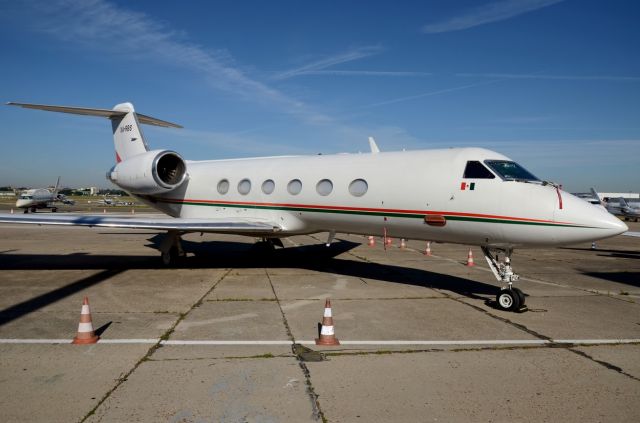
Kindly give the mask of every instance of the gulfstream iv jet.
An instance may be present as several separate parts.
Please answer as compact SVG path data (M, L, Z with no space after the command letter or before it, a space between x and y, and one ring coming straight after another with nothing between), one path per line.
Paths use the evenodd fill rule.
M173 150L150 150L139 124L181 128L175 124L137 113L131 103L118 104L112 110L15 103L9 105L51 111L110 118L114 139L116 164L106 173L109 180L141 201L172 218L118 217L82 215L3 215L0 222L167 230L167 235L160 248L163 262L169 265L182 256L181 235L191 232L205 232L248 235L276 244L282 237L328 231L330 243L336 232L454 243L480 246L494 275L504 286L497 296L497 305L506 310L515 310L524 304L524 293L511 285L519 278L510 265L513 248L555 246L607 238L627 231L627 226L613 215L562 190L558 185L541 180L507 157L489 150L477 148L460 148L399 152L379 152L377 148L366 154L295 156L199 161L186 160Z

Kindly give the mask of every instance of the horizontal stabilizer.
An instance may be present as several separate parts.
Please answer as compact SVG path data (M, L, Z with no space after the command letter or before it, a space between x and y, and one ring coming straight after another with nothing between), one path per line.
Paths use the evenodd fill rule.
M186 232L205 232L239 234L272 234L281 230L280 226L264 221L245 219L210 219L146 217L113 217L101 215L47 214L39 214L22 215L0 214L0 223L79 226L114 228L161 230L174 230Z
M7 105L18 106L26 108L73 114L81 115L98 116L108 118L123 118L128 113L127 111L113 110L107 109L87 108L64 106L47 105L24 103L8 102ZM140 123L164 127L183 128L180 125L165 121L141 114L136 112L136 115Z

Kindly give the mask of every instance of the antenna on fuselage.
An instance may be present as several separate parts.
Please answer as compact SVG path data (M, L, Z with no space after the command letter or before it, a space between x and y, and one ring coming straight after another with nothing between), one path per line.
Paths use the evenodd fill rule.
M371 151L372 154L375 154L380 152L380 150L378 147L374 138L370 136L371 137L368 137L369 144Z

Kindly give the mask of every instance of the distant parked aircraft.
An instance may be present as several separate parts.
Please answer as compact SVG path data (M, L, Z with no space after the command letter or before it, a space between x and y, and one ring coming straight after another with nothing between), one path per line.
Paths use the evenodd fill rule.
M38 209L48 208L53 212L57 211L56 203L60 202L64 204L74 205L75 202L66 198L63 194L58 193L60 178L59 176L53 191L45 188L29 189L20 194L16 202L16 207L24 209L24 213L34 212Z

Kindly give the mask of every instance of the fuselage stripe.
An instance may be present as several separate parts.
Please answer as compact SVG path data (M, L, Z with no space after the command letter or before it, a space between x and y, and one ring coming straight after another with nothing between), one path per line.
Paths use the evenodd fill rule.
M240 202L216 200L177 199L154 197L154 201L177 204L200 206L244 208L274 210L330 213L393 217L413 218L422 219L427 215L444 215L448 220L457 221L465 221L495 223L532 225L562 227L587 227L582 225L565 222L537 219L472 213L416 210L391 209L338 206L314 205L279 203Z

